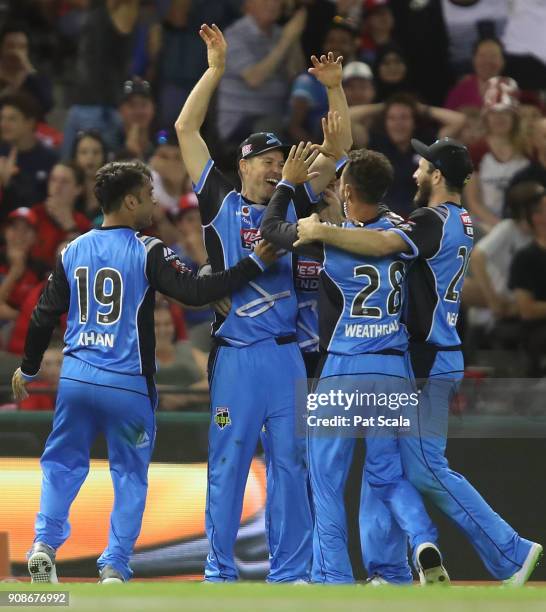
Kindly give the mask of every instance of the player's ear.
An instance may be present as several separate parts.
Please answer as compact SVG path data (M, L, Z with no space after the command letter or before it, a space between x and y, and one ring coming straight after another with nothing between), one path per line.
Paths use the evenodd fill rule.
M125 206L129 211L133 212L137 206L138 205L138 201L137 197L133 194L127 194L123 199L122 206Z
M239 165L238 169L239 171L239 175L241 178L245 175L247 167L248 162L244 159L240 159L242 160L239 160Z

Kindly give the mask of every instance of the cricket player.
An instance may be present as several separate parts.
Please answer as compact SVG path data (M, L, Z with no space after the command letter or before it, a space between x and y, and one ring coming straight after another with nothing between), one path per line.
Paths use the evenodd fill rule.
M189 305L202 305L218 299L259 276L266 266L277 259L273 249L264 243L233 268L207 277L195 278L172 251L157 238L141 235L138 230L150 226L154 207L151 173L141 162L114 162L102 167L97 174L95 193L104 213L103 225L74 240L64 249L33 313L26 340L23 360L12 381L15 399L26 397L25 385L37 376L44 353L61 314L68 312L63 365L60 376L53 427L41 459L43 475L40 508L35 525L35 541L27 559L32 582L56 582L55 553L70 535L69 509L88 473L91 446L99 433L105 434L115 495L107 548L98 560L101 582L124 582L132 576L128 560L140 531L147 490L147 472L155 440L155 413L157 398L153 377L155 370L154 307L156 290Z
M408 280L408 308L405 320L410 336L410 354L415 377L425 381L419 404L411 416L412 434L400 438L404 470L411 482L432 502L456 523L469 539L492 576L512 586L520 586L527 581L542 554L542 546L523 538L495 512L463 476L451 470L445 455L449 401L463 378L464 366L461 345L456 328L462 286L473 244L473 228L470 216L461 203L461 193L472 172L472 165L467 149L455 140L444 137L429 147L414 139L411 144L421 158L414 177L418 186L416 197L417 210L410 215L408 223L386 231L364 230L358 233L342 228L325 226L314 216L298 221L298 232L300 244L318 240L359 255L384 257L398 255L411 263ZM395 525L389 535L390 543L403 536ZM375 551L377 559L384 558L384 551L379 543Z
M406 264L399 255L380 257L359 257L314 241L299 248L298 252L320 259L323 263L319 300L320 343L327 354L315 394L337 389L394 393L408 390L407 333L401 322ZM315 582L335 584L354 582L348 551L344 491L356 439L343 434L340 428L327 436L316 435L310 427L308 440L312 495L315 512L313 571L312 577ZM436 542L437 532L428 515L418 492L404 477L396 431L380 433L380 428L372 426L368 436L363 492L369 487L393 514L401 530L409 535L417 569L431 580L449 582ZM382 154L363 150L351 152L341 177L340 192L343 196L346 219L343 226L357 234L365 227L389 230L396 222L379 202L391 183L393 176L392 166ZM283 167L283 179L278 185L262 221L262 234L279 247L293 249L298 246L296 224L285 220L295 186L308 178L307 172L312 160L308 155L310 147L301 144L293 147ZM365 563L371 577L380 571L394 582L407 583L413 579L406 559L405 541L400 567L390 568L385 564L368 562L368 542L363 542ZM377 336L351 333L355 326L382 330ZM373 517L362 514L361 521L372 521Z
M244 490L250 465L263 424L270 456L268 471L273 484L268 489L270 571L267 579L271 582L293 582L310 579L312 519L307 490L307 471L301 445L294 433L295 380L307 378L296 336L297 301L294 287L292 254L286 253L257 281L232 294L229 314L224 317L217 315L213 328L214 347L210 360L211 423L209 433L209 457L206 529L210 547L205 569L205 581L233 581L239 578L233 550L240 521ZM208 255L213 271L221 270L250 253L260 238L260 223L267 204L280 178L286 150L274 133L251 134L239 147L238 168L242 183L241 192L237 191L216 168L200 132L210 100L224 72L226 43L218 27L203 25L200 34L207 46L209 67L189 96L176 123L183 158L197 193ZM350 144L350 125L347 106L341 85L341 62L331 56L313 59L312 71L327 88L330 105L343 116L346 143ZM315 162L317 175L295 194L290 205L290 217L294 222L319 199L313 194L321 192L335 174L335 161L322 154Z

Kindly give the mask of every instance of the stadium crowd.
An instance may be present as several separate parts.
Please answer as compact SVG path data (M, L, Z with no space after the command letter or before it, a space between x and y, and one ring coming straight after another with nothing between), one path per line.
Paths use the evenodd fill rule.
M470 366L493 367L480 356L484 348L509 350L525 356L522 375L543 376L546 366L546 43L543 34L546 4L538 0L21 0L3 5L0 52L0 385L7 385L21 358L30 315L58 255L67 242L102 222L93 187L96 170L108 160L141 159L151 166L157 203L153 226L146 232L160 237L194 271L207 262L198 207L180 152L173 127L184 101L207 66L206 49L197 33L202 22L219 24L229 44L226 71L206 121L205 136L219 166L231 176L238 144L252 132L273 131L290 144L301 140L321 141L321 119L329 109L325 87L307 71L311 55L330 51L344 57L343 85L351 112L355 148L367 147L385 154L394 166L395 181L383 201L403 218L411 213L418 159L409 142L414 136L429 144L441 136L453 136L468 146L476 169L463 194L475 226L475 247L463 293L464 316L459 322ZM188 392L162 395L160 409L185 409L195 391L207 390L206 367L212 309L192 310L162 298L156 303L157 381ZM39 391L56 385L62 357L61 329L46 353L38 381L28 386L32 396L15 406L6 391L0 401L5 409L54 409L54 396Z

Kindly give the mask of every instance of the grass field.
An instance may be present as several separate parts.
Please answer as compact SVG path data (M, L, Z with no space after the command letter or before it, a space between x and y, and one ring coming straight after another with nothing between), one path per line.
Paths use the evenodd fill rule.
M457 612L461 611L484 612L491 610L497 612L546 612L546 585L528 586L521 589L507 589L497 586L459 586L427 588L413 587L370 587L350 586L334 587L294 585L268 585L259 583L213 584L166 582L135 582L122 585L104 585L77 583L67 583L37 588L33 585L18 583L0 583L0 591L57 590L70 592L70 612L116 612L152 610L156 612L283 612L306 610L314 612ZM41 607L42 610L62 610L67 608Z

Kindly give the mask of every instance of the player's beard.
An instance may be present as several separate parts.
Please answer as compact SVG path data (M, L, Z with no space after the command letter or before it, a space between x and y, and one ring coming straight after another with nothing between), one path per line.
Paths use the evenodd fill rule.
M426 207L429 203L432 191L432 186L429 178L423 180L419 186L413 202L416 208L422 207Z

